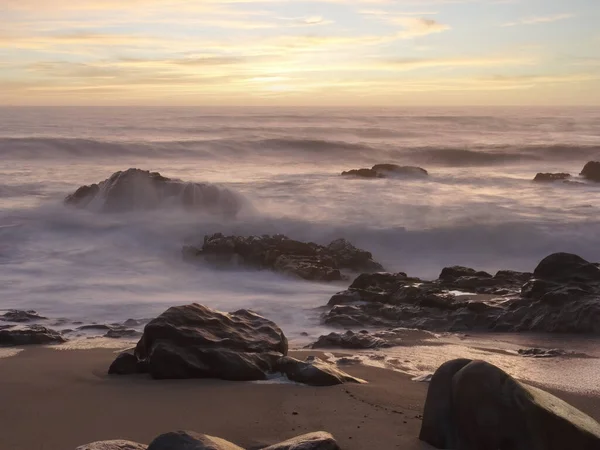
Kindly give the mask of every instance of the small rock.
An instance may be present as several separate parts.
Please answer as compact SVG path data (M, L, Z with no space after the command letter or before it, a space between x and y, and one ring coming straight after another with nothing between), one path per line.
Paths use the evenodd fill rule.
M109 441L100 441L92 443L77 447L76 450L146 450L148 447L145 445L129 441L119 440L113 440Z

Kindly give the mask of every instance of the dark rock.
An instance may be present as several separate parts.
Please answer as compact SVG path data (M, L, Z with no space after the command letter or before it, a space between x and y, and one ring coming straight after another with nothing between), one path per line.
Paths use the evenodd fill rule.
M455 266L451 267L447 267L443 269L439 277L440 280L445 281L454 281L462 277L492 278L492 275L486 272L473 270L475 269L460 266Z
M203 258L207 261L216 264L230 265L236 263L260 269L268 269L297 276L304 279L319 281L331 281L344 279L339 269L370 272L384 269L381 265L373 261L371 253L358 249L344 239L337 240L326 246L292 240L283 235L252 237L225 236L218 233L211 236L206 236L201 249L186 247L183 252L187 259Z
M315 432L296 437L291 439L265 448L262 450L340 450L340 448L332 435L325 432Z
M85 325L77 327L77 330L82 331L89 331L87 330L96 331L108 331L112 329L112 327L108 325L104 324L87 324L89 325Z
M323 361L318 358L310 357L305 361L301 361L291 357L285 356L279 362L278 371L286 375L289 380L313 386L331 386L341 384L348 382L357 383L364 383L364 381L351 376L332 365Z
M36 325L27 325L29 326L16 327L12 327L8 329L0 330L0 345L14 346L46 344L57 344L66 342L66 340L60 333L42 326Z
M139 364L138 359L134 354L124 352L118 355L111 365L108 370L108 374L121 375L129 375L139 373L138 364Z
M403 345L408 338L412 340L419 338L425 339L435 337L432 333L421 331L406 329L394 329L390 330L370 332L366 330L355 332L349 330L342 334L333 332L328 335L320 336L318 340L309 347L314 349L321 348L367 349L386 348Z
M458 449L535 449L556 450L573 449L590 450L600 448L600 424L588 416L561 400L542 390L518 382L500 369L483 361L473 361L456 373L452 381L452 409L455 421L454 427L458 440Z
M120 212L155 209L167 201L171 204L177 204L190 209L199 210L231 216L237 214L243 205L243 199L238 195L230 190L209 184L197 183L188 183L164 177L156 172L151 172L133 168L123 171L119 171L100 183L82 187L65 199L67 204L82 208L96 204L100 210L107 212Z
M383 175L395 175L412 176L421 177L428 176L428 172L424 169L419 167L411 166L402 166L394 164L376 164L371 169Z
M152 441L146 450L243 450L242 448L232 443L217 437L210 436L188 431L180 431L163 434L159 436Z
M548 182L561 181L569 179L572 176L568 173L538 173L535 177L533 181L540 182Z
M534 276L541 279L559 282L582 281L580 282L593 281L600 281L600 269L597 265L590 263L577 255L566 253L555 253L543 259L539 264L534 271Z
M472 362L468 359L457 359L445 363L439 367L432 377L429 386L423 413L423 418L420 432L419 439L441 449L457 449L458 439L452 400L453 380L455 374Z
M590 161L584 167L580 175L589 180L597 182L600 182L600 162Z
M134 329L122 328L113 328L108 331L104 336L104 337L116 339L138 337L142 335L142 333Z
M352 176L364 178L383 178L383 175L375 170L371 169L361 168L363 169L355 169L347 171L342 172L341 176Z
M532 348L527 349L519 349L518 354L525 357L544 358L550 358L554 357L565 356L568 354L566 351L559 349L550 349Z
M147 450L148 447L145 445L129 441L119 440L113 440L109 441L101 441L92 443L77 447L76 450Z
M0 320L10 322L21 323L42 320L46 320L47 318L39 315L36 311L31 310L27 311L15 310L11 310L0 316Z

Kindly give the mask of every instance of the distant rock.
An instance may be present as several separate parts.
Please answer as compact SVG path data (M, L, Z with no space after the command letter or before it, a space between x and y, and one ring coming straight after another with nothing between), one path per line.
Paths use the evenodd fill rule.
M398 176L405 177L424 177L428 176L428 172L423 168L412 166L402 166L394 164L376 164L371 169L365 168L351 170L342 172L342 176L352 176L366 178L382 178Z
M330 434L322 431L306 434L265 448L262 450L341 450L334 437Z
M0 320L8 322L22 323L27 322L43 320L47 320L47 318L39 315L36 311L31 310L27 311L17 310L11 310L0 316Z
M147 448L149 450L245 450L240 447L230 442L220 438L201 434L189 431L178 431L164 434L159 436L153 440Z
M531 348L526 349L519 349L518 354L525 357L542 358L550 358L569 355L566 351L559 349L551 349Z
M357 248L344 239L335 240L327 246L293 240L283 235L242 237L238 236L225 236L220 233L210 236L206 236L202 248L190 247L184 248L183 253L188 260L193 260L201 258L213 264L229 266L233 264L240 264L261 269L268 269L283 273L294 275L302 279L318 281L334 281L344 279L341 270L371 272L383 270L382 266L373 260L371 253Z
M432 378L426 400L420 439L440 449L529 449L562 450L569 448L585 450L594 450L600 448L600 424L574 407L544 391L518 382L499 368L482 361L456 360L442 365Z
M13 327L6 329L0 329L0 345L13 346L49 344L58 344L66 342L66 339L59 333L51 329L38 325L28 325L24 326Z
M584 167L580 174L580 175L589 180L597 182L600 182L600 162L594 161L589 161Z
M492 278L493 276L486 272L473 270L475 269L459 266L453 266L444 268L439 276L439 279L445 281L451 281L453 282L462 277Z
M551 182L568 180L571 176L569 173L538 173L535 177L533 181L538 182Z
M119 440L113 440L109 441L101 441L92 443L77 447L76 450L147 450L148 447L145 445L129 441Z
M386 348L403 345L416 339L424 339L436 337L432 334L425 331L403 329L395 329L371 332L364 330L357 332L349 330L344 333L337 333L333 332L327 335L320 336L318 340L309 347L314 349L327 348L358 349L369 349Z
M115 327L108 330L104 337L115 339L119 339L130 338L138 337L142 335L142 333L136 330L127 328L119 327Z
M560 283L565 282L577 282L596 281L600 282L600 267L585 260L577 255L566 253L555 253L543 259L538 265L533 273L536 278L552 281Z
M189 209L206 211L212 213L233 216L242 208L244 201L241 196L227 189L210 184L185 182L164 177L160 173L131 168L127 170L116 172L107 179L99 183L81 187L64 199L66 204L82 208L95 206L98 210L112 213L155 209L162 205L178 205Z

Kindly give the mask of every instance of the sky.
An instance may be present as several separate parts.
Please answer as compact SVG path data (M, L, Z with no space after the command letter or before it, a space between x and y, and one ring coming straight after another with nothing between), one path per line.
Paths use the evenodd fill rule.
M600 0L113 0L0 0L0 105L324 105L391 106L420 105L600 105Z

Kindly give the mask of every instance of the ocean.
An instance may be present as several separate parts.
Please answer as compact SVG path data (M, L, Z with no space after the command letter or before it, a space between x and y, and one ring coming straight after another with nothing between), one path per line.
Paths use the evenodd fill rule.
M536 172L580 172L587 161L600 159L600 108L397 108L393 109L229 108L96 108L88 107L32 108L0 107L0 309L33 309L49 317L100 323L154 317L170 305L198 302L227 311L250 307L278 323L292 341L324 332L317 307L325 305L333 293L345 289L348 283L311 283L272 273L242 269L221 270L185 263L180 254L185 243L201 243L204 235L218 232L241 235L282 233L292 238L324 244L341 237L368 251L389 270L434 279L445 265L463 265L492 272L501 269L531 271L542 258L556 251L572 252L592 261L600 261L600 184L532 183ZM82 185L98 182L130 166L160 172L163 176L224 186L243 198L243 208L234 219L190 211L167 205L154 211L112 214L64 206L63 199ZM340 176L341 171L370 166L377 163L416 165L427 169L431 176L421 179L352 179Z

